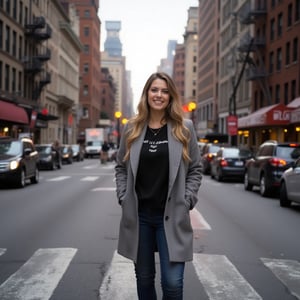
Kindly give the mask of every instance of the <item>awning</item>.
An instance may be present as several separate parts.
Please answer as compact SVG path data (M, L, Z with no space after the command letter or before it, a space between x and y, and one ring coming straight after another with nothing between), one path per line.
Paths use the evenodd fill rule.
M0 100L0 120L10 121L11 122L25 124L29 124L28 116L24 108L15 105L15 104L3 101Z
M286 106L282 104L275 104L270 106L264 107L249 115L238 119L238 128L247 128L263 126L272 126L289 125L291 118L291 113L294 108Z
M299 123L300 125L300 107L291 112L291 121L289 122L294 123Z
M287 107L294 108L300 108L300 97L299 97L297 98L296 98L287 105Z

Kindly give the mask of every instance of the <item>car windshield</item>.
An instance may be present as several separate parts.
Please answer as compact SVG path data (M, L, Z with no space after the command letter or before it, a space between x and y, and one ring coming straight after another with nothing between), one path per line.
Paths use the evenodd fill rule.
M51 153L51 147L49 146L36 146L36 150L40 153L49 154Z
M87 146L101 146L101 142L99 141L88 141L87 144Z
M223 155L225 156L223 157L230 157L234 158L235 157L239 157L240 150L239 149L231 148L227 148L229 149L224 149Z
M280 157L281 158L291 159L295 159L299 157L300 157L300 146L293 147L291 146L278 146L276 152L276 156Z
M220 147L215 145L211 145L211 146L209 150L210 153L216 153L220 148Z
M79 146L77 145L72 145L73 152L74 151L79 151Z
M21 151L21 142L19 141L4 141L0 142L0 154L13 155L18 155Z

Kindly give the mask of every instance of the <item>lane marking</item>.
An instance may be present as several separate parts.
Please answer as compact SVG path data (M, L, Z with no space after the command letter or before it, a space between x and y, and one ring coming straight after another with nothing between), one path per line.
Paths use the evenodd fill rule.
M100 187L92 189L92 191L114 191L115 192L116 191L116 187Z
M0 299L3 300L48 300L51 296L54 290L58 284L69 265L77 250L73 248L54 248L52 249L38 249L30 259L16 272L7 279L0 287Z
M4 254L6 251L6 249L2 248L0 248L0 256Z
M71 176L60 176L46 180L49 181L60 181L71 178Z
M206 221L200 212L195 208L190 211L190 213L191 223L194 230L211 230L211 227Z
M100 177L98 176L88 176L81 178L80 181L95 181Z
M110 265L108 270L103 280L102 284L100 288L100 300L132 300L137 299L136 282L134 267L133 262L121 256L115 251Z
M262 261L266 267L270 269L281 282L287 287L291 294L300 299L300 263L297 261L293 260L281 259L277 259L261 258Z
M241 300L239 299L248 300L263 300L243 277L234 266L224 255L220 255L194 254L193 264L199 279L203 285L210 300Z

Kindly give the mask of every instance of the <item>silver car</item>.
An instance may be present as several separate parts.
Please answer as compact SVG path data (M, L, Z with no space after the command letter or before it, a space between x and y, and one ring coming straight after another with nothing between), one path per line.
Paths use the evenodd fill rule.
M288 207L290 206L292 202L296 202L300 203L300 158L298 158L295 162L295 164L284 172L281 179L280 184L280 206L283 207Z

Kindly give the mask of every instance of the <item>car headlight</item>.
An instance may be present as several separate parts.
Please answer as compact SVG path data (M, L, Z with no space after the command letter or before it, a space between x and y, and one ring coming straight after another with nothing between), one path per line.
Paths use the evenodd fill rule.
M10 170L14 170L18 168L19 164L19 161L15 160L13 161L11 161L9 165Z
M50 154L49 157L48 155L45 159L45 161L50 162L52 158Z

